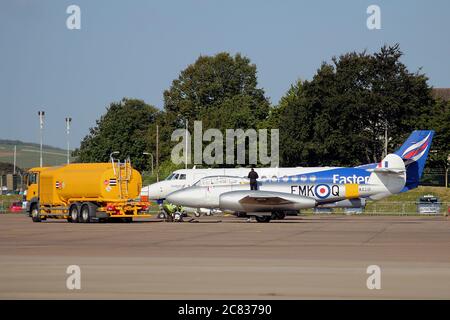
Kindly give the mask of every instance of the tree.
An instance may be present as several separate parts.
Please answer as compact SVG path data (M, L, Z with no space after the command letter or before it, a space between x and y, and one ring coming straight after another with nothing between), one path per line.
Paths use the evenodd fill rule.
M166 112L175 115L181 127L185 119L193 120L198 119L209 119L215 117L215 113L222 108L224 104L235 103L239 103L235 98L247 100L247 104L253 113L255 120L261 120L266 118L269 108L269 103L262 89L257 88L256 66L250 63L249 59L238 54L233 57L228 53L223 52L213 56L200 56L195 63L183 70L178 78L172 82L172 86L164 92L164 107ZM251 123L252 127L257 123ZM235 108L239 108L238 104Z
M437 100L432 113L431 112L432 116L429 120L429 126L435 130L435 136L433 140L433 143L430 154L430 165L435 168L444 169L447 174L450 166L450 105L450 101L444 101L439 99Z
M428 85L426 76L417 72L411 74L400 60L402 53L397 44L391 47L383 46L379 53L372 54L352 52L333 58L331 63L323 63L311 81L297 82L280 101L277 115L279 119L281 155L283 165L355 165L361 163L379 161L383 155L384 145L384 134L386 127L389 135L389 150L393 150L414 129L422 129L427 125L434 102L431 96L431 89Z
M96 121L96 127L90 128L90 132L81 142L80 148L73 152L79 162L105 162L109 161L111 152L116 151L120 152L119 158L124 158L130 156L133 166L139 170L150 168L149 159L142 153L148 150L147 132L150 126L155 120L158 113L157 109L141 100L124 98L121 102L115 102L111 103L106 112L100 119Z
M200 56L196 61L181 72L178 78L173 81L171 87L164 92L164 108L165 112L162 116L161 122L165 124L161 133L170 138L171 131L185 126L185 121L189 120L189 128L192 133L194 120L202 120L203 131L214 127L225 133L225 129L240 129L259 128L268 117L270 106L268 99L264 95L264 90L257 87L257 75L256 66L247 58L237 54L233 57L228 53L223 52L213 56ZM168 156L167 149L161 155Z

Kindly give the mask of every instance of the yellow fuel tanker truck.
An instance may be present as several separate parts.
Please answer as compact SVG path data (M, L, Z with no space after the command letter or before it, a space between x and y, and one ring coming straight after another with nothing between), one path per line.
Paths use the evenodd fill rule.
M41 167L29 169L27 176L27 211L35 223L49 218L64 219L74 223L87 223L95 221L105 221L115 219L120 219L125 222L131 222L133 218L151 216L146 212L150 203L139 201L139 197L142 184L142 179L140 173L131 167L129 160L124 162L96 163L77 163L51 167Z

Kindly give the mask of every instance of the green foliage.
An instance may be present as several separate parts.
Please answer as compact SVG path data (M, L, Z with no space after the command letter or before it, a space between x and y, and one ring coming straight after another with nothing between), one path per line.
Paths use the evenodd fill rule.
M106 162L110 160L110 154L115 151L119 151L121 154L114 157L124 159L129 156L134 167L140 170L149 167L149 158L142 153L148 150L147 133L149 126L154 122L158 112L156 108L145 103L141 100L124 98L120 103L113 102L107 109L107 112L96 122L96 126L90 129L90 132L82 141L79 149L74 152L79 162Z
M382 200L382 202L398 202L407 201L416 202L420 197L424 195L429 194L436 196L439 198L441 202L450 202L450 188L441 187L423 186L419 186L419 187L411 190L407 192L401 193L394 195ZM377 203L377 200L371 203Z
M450 158L450 102L439 100L435 103L433 110L432 115L429 120L429 127L434 129L436 133L433 142L432 151L430 154L430 164L434 167L442 169L448 169L450 165L449 156Z
M173 164L170 160L171 159L167 159L160 164L159 169L159 181L163 180L167 177L174 171L180 169L184 169L185 166L183 164L177 165ZM156 166L153 174L151 174L151 171L146 171L142 173L143 181L143 186L157 182L157 175Z
M398 45L391 47L383 47L379 52L372 55L365 53L349 53L333 59L331 64L323 63L311 81L298 81L280 101L274 122L278 122L280 130L280 152L283 166L305 165L351 165L379 161L383 154L384 131L386 127L391 138L388 149L393 150L414 129L424 129L429 122L433 104L431 93L425 75L418 73L410 73L400 59L402 55Z
M177 142L169 142L173 129L185 127L186 118L189 122L189 131L193 132L194 121L201 120L204 131L210 128L217 128L225 135L225 129L258 129L267 119L269 114L270 106L268 99L264 96L264 91L257 87L256 65L250 63L249 59L238 54L233 57L228 53L220 53L214 56L200 56L194 64L190 65L180 73L179 77L172 82L172 86L164 92L164 107L165 111L161 116L160 121L161 125L160 136L166 142L161 150L161 159L168 159L170 151ZM150 141L154 141L154 131L152 128Z
M156 115L154 122L149 125L146 135L147 144L149 152L152 152L156 166L156 142L157 138L156 133L156 128L158 125L159 145L158 147L159 151L159 162L161 163L166 160L170 159L171 150L175 143L171 141L171 136L173 131L177 128L176 121L176 117L172 114L163 111L159 111Z
M223 52L213 56L200 56L194 64L188 66L164 93L164 107L166 112L175 116L175 119L181 127L185 119L194 120L212 120L217 117L216 112L231 111L242 107L238 103L245 102L246 112L240 114L244 116L250 116L250 112L254 113L247 123L233 122L232 128L237 128L241 125L250 125L255 128L255 120L266 119L269 108L269 104L264 95L264 91L257 87L256 66L250 63L249 59L238 54L233 57L228 53ZM223 128L223 123L214 122L215 128Z

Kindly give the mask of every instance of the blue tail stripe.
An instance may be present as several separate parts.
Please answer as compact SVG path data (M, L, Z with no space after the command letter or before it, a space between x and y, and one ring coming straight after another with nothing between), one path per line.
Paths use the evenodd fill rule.
M403 191L406 191L415 188L419 185L420 179L422 175L431 145L434 134L434 130L415 130L411 134L402 146L396 151L394 153L400 156L404 160L406 167L406 184Z

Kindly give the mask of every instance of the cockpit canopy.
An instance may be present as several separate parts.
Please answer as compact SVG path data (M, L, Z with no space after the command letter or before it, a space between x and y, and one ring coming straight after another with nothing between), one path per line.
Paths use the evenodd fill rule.
M166 181L171 180L186 180L186 174L173 173L171 174L165 179Z

